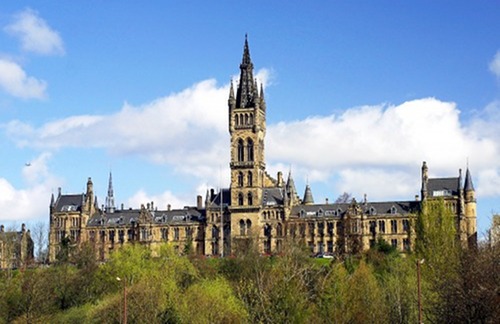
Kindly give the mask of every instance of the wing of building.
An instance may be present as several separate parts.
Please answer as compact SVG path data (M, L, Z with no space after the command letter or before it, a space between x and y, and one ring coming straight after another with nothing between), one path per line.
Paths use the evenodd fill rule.
M9 269L22 268L30 265L34 260L34 243L31 237L30 231L26 229L25 223L21 225L21 231L6 231L4 225L0 225L0 269Z
M308 245L312 253L356 252L368 249L380 237L401 250L409 250L415 242L411 224L424 199L443 199L456 216L457 229L462 240L476 240L476 203L471 174L467 168L464 182L460 171L458 177L429 179L427 164L423 162L421 196L405 201L370 202L366 200L359 202L354 200L341 203L315 203L311 187L306 186L303 198L298 195L291 172L285 180L281 171L274 178L266 172L265 151L266 119L266 103L263 88L253 76L253 66L247 39L245 39L239 81L235 86L231 84L228 103L230 141L229 145L231 181L229 188L208 191L204 201L199 195L196 206L173 210L169 207L163 211L151 202L138 209L115 208L111 173L109 180L106 205L100 208L93 194L93 183L89 177L86 193L75 195L62 195L60 191L57 198L52 197L50 208L50 260L55 261L64 241L74 246L88 241L95 246L101 259L105 260L113 250L131 242L148 245L153 249L167 241L180 251L190 251L206 255L227 255L254 239L263 253L279 253L286 239L297 239Z

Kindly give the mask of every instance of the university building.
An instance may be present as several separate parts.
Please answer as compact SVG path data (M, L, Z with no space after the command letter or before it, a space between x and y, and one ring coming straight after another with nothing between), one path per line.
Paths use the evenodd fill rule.
M236 87L231 84L228 101L230 143L229 147L231 180L230 187L219 190L208 190L205 197L198 196L195 206L180 209L162 208L150 202L137 209L124 209L115 207L112 177L110 173L106 205L99 207L94 193L92 179L88 179L86 192L81 194L62 194L60 190L57 197L51 196L50 211L49 260L54 261L64 243L75 247L87 241L94 245L100 259L106 260L111 252L129 243L149 245L153 251L158 245L168 242L181 252L189 250L201 255L228 255L238 248L244 247L251 239L256 241L262 253L280 253L286 240L296 240L308 245L312 253L354 253L369 249L380 237L402 251L411 249L414 243L413 225L416 214L425 200L442 199L455 215L457 230L462 241L472 241L476 240L476 199L470 171L467 167L464 180L460 169L457 177L429 178L426 162L422 166L422 183L420 195L410 200L377 202L355 200L338 203L315 203L311 188L307 185L302 196L297 190L291 172L285 178L281 171L274 177L267 173L265 160L266 106L263 88L253 77L253 67L247 40L245 40L239 80Z

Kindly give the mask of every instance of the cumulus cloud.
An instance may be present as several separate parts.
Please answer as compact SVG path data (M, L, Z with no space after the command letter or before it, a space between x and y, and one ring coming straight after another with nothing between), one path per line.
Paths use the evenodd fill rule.
M500 49L495 55L492 61L490 62L489 67L490 71L498 77L500 77Z
M2 210L1 221L28 221L47 217L47 213L49 202L49 198L50 192L61 184L61 180L51 174L48 169L47 164L51 157L51 153L43 153L32 161L30 166L25 166L22 170L22 174L25 181L25 188L17 188L4 178L0 178L0 210Z
M20 39L23 50L44 55L63 55L65 51L64 50L63 42L57 31L53 30L38 14L35 10L27 9L15 16L13 22L3 29L9 34Z
M285 173L291 168L296 179L307 179L311 184L335 182L334 188L340 193L346 191L359 196L366 192L373 199L413 198L419 189L419 174L422 161L428 161L431 176L458 176L458 168L464 168L468 157L481 196L497 195L494 175L500 173L500 133L487 130L494 129L496 109L488 107L471 122L464 124L459 120L460 112L455 103L425 98L394 105L388 104L350 108L338 115L312 116L305 119L275 124L267 126L266 151L269 173L274 175L280 170ZM14 120L3 127L17 144L46 150L69 147L102 148L112 155L144 157L155 163L169 165L178 172L192 176L200 183L216 186L229 183L229 136L227 130L227 100L229 84L218 86L214 80L204 80L187 89L139 106L125 104L116 114L96 116L75 116L55 121L36 127ZM177 199L167 192L161 197L150 197L144 192L138 192L130 202L142 203L152 200L175 205Z
M13 96L27 99L31 98L42 99L46 97L46 90L47 86L46 82L27 75L21 66L14 62L6 59L0 59L0 87L6 92Z

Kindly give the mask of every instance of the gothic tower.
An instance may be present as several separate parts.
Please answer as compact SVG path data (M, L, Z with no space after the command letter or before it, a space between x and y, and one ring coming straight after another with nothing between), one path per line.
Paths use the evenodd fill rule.
M113 213L115 210L115 205L113 188L112 179L112 174L110 171L109 177L108 192L107 192L105 209L106 213Z
M246 237L250 235L252 226L257 227L260 206L262 199L262 190L265 184L266 174L265 175L264 141L266 126L265 116L266 110L262 84L259 91L257 82L253 75L253 68L247 38L245 38L243 57L240 66L240 76L235 95L233 85L231 85L228 103L229 109L229 129L231 145L231 156L230 160L231 178L230 190L231 202L231 232L237 236Z
M475 190L472 181L472 177L470 173L469 168L467 167L464 186L464 192L465 218L465 230L467 237L467 241L471 244L475 244L477 237L476 218L477 202L476 204Z

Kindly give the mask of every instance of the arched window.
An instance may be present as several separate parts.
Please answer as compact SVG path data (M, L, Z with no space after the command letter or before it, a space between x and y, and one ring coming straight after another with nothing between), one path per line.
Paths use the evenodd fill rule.
M252 140L250 139L248 139L247 142L247 155L248 161L253 161L254 159L254 144Z
M251 171L249 171L247 177L247 185L251 187L252 185L253 187L253 175Z
M248 205L253 205L253 198L252 193L248 193Z
M249 118L248 114L245 114L245 125L248 125L249 123Z
M249 124L252 125L253 125L253 114L250 114L249 117Z
M235 122L236 126L239 126L239 116L237 113L235 116Z
M246 225L246 235L251 235L251 230L252 222L248 219L247 218Z
M272 229L271 225L267 224L265 224L264 227L264 236L269 237L267 238L271 237Z
M239 206L243 206L243 195L244 194L240 193L238 195L238 204Z
M276 233L278 237L284 236L283 235L283 231L282 224L280 223L278 223L276 229Z
M239 224L240 228L240 235L243 236L245 235L245 222L244 220L240 220Z
M239 172L238 175L238 186L241 187L243 186L243 179L244 177L242 172Z
M238 161L244 161L244 143L242 139L239 139L238 142L237 149Z

